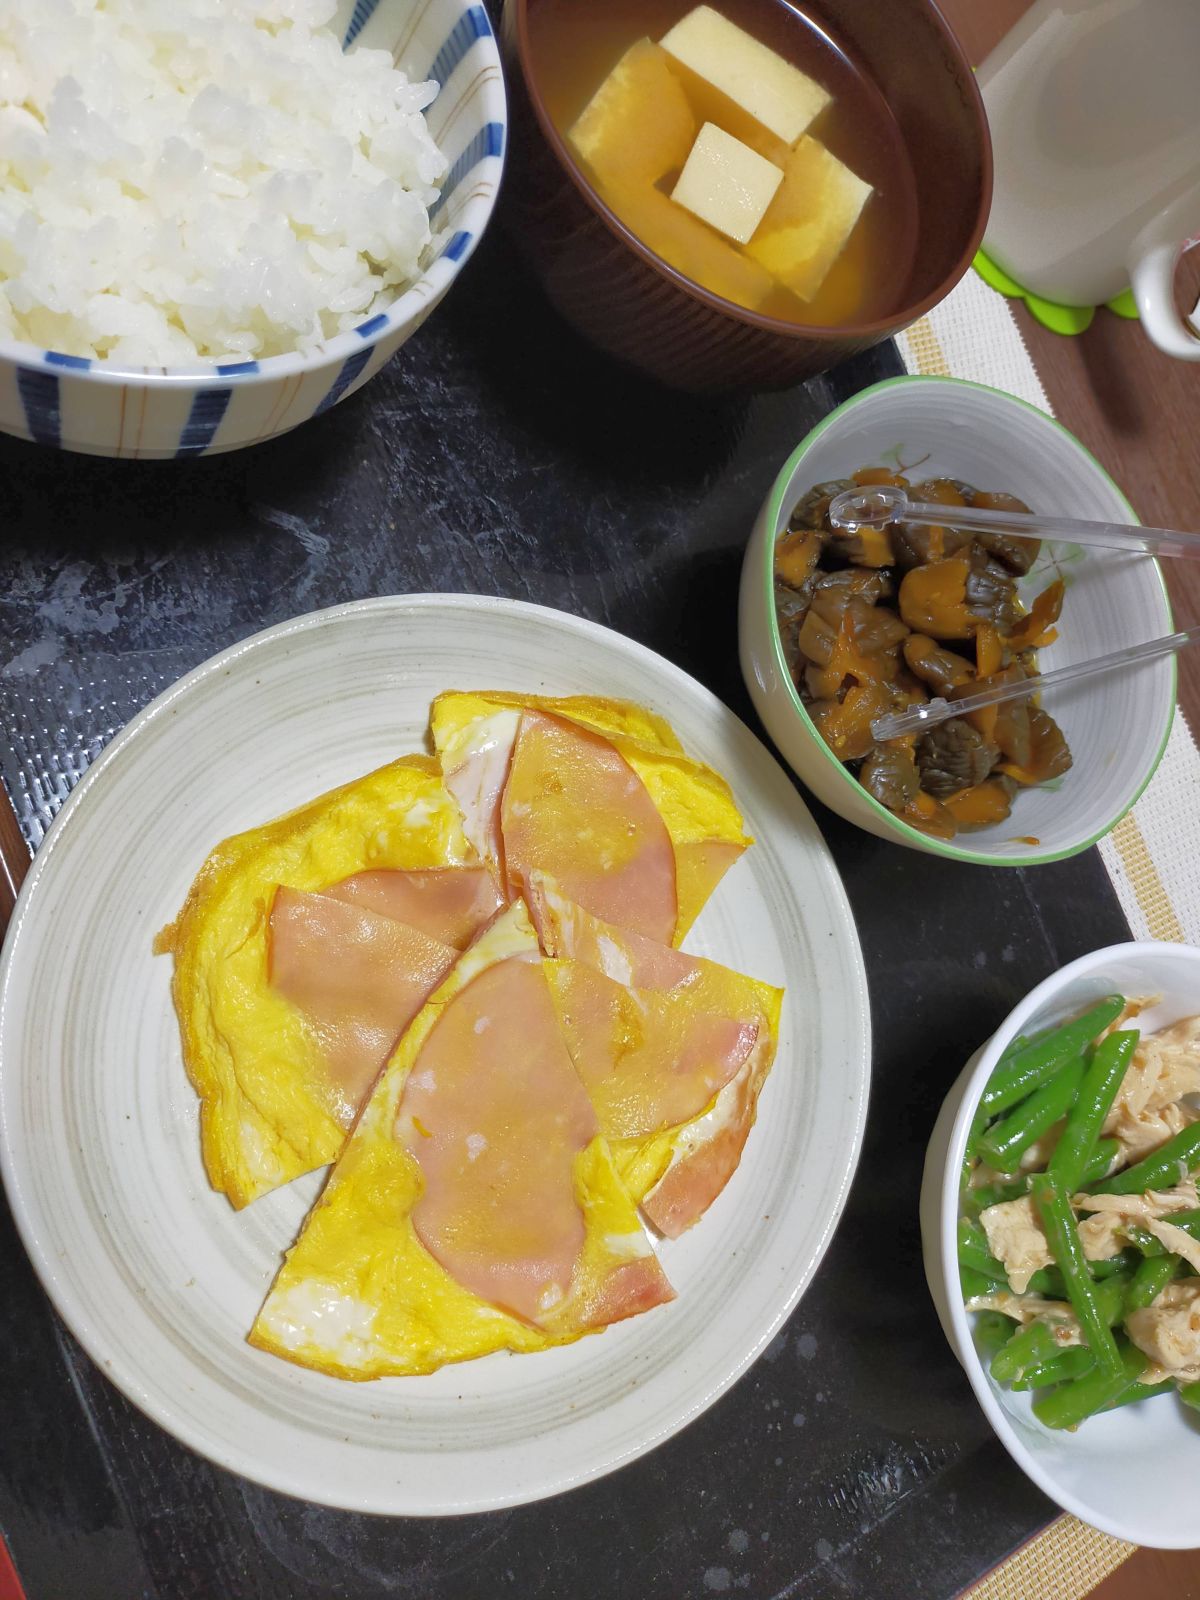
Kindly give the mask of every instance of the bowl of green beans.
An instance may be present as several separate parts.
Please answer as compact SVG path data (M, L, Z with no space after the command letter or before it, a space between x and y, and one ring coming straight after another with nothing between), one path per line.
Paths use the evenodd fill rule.
M1160 1129L1131 1144L1121 1120L1127 1074L1145 1070L1139 1041L1200 1015L1200 949L1143 941L1109 947L1083 957L1049 978L1024 999L968 1063L943 1104L927 1153L920 1205L925 1271L942 1327L989 1421L1014 1460L1060 1506L1110 1535L1157 1548L1191 1548L1200 1543L1200 1383L1188 1362L1164 1362L1165 1328L1200 1348L1200 1211L1193 1188L1200 1175L1200 1098L1183 1093ZM1148 1001L1134 1017L1126 1003Z

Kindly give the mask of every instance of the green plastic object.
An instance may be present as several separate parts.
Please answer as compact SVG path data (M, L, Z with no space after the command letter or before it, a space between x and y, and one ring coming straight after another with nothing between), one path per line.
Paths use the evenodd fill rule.
M974 269L983 280L1006 297L1022 299L1035 319L1050 330L1063 335L1072 336L1083 332L1092 324L1096 308L1065 306L1042 298L1026 290L980 249L973 260ZM1127 289L1106 304L1107 309L1126 319L1136 319L1138 314L1132 291Z

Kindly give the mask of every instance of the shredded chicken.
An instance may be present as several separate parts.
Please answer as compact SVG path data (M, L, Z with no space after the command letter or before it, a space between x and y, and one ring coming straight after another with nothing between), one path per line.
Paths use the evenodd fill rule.
M1200 1370L1200 1279L1167 1285L1150 1308L1130 1312L1125 1319L1125 1328L1131 1339L1165 1375L1182 1382L1196 1381L1190 1374Z
M1032 1274L1054 1262L1031 1196L1026 1196L985 1208L979 1216L986 1235L990 1251L1004 1266L1013 1292L1024 1294ZM1105 1260L1119 1253L1128 1243L1119 1233L1120 1214L1088 1219L1077 1227L1088 1260Z
M1200 1116L1200 1112L1182 1100L1185 1095L1200 1093L1200 1015L1186 1019L1140 1040L1103 1129L1103 1135L1119 1139L1124 1162L1135 1161Z
M1140 1224L1168 1216L1174 1212L1200 1208L1200 1200L1195 1179L1190 1177L1170 1190L1131 1195L1101 1194L1094 1195L1083 1193L1073 1196L1071 1203L1074 1208L1091 1213L1112 1213Z
M1133 997L1126 999L1122 1010L1114 1021L1098 1035L1096 1042L1100 1042L1113 1032L1124 1030L1144 1011L1158 1004L1163 997L1159 995Z
M1164 1220L1151 1219L1146 1225L1148 1231L1163 1244L1165 1248L1185 1261L1200 1274L1200 1243L1182 1228Z
M1200 1112L1186 1101L1180 1101L1155 1110L1145 1110L1136 1115L1121 1107L1114 1119L1110 1114L1107 1136L1116 1138L1120 1146L1119 1166L1128 1165L1140 1160L1200 1117Z
M1055 1341L1064 1348L1083 1343L1079 1324L1071 1308L1063 1302L1045 1299L1036 1295L1019 1295L1008 1291L1000 1290L993 1294L973 1297L966 1302L966 1311L997 1311L1015 1320L1023 1326L1036 1320L1041 1321L1049 1328Z

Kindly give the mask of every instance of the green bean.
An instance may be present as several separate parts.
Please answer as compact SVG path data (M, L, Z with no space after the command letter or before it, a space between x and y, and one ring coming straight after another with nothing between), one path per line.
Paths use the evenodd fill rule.
M965 1301L1009 1291L1009 1286L1006 1278L993 1279L969 1267L960 1265L959 1274L961 1292Z
M1010 1173L1016 1170L1025 1151L1044 1133L1070 1111L1078 1094L1085 1070L1082 1059L1076 1059L1067 1064L1005 1118L991 1127L980 1140L980 1153L989 1164L1001 1172Z
M1137 1031L1128 1030L1111 1033L1096 1048L1061 1136L1050 1158L1047 1169L1068 1195L1074 1194L1079 1188L1095 1150L1100 1131L1118 1092L1139 1040Z
M1029 1369L1010 1386L1017 1391L1032 1390L1051 1387L1057 1383L1078 1378L1095 1369L1095 1359L1086 1346L1073 1346L1062 1350L1049 1361L1038 1367Z
M1028 1181L1022 1178L1012 1183L981 1185L967 1190L963 1201L977 1214L993 1205L1005 1203L1014 1199L1022 1198L1028 1191Z
M975 1345L982 1362L989 1362L1007 1342L1013 1330L1013 1323L1000 1312L983 1312L978 1315L973 1332Z
M1063 1275L1069 1300L1078 1318L1084 1341L1094 1353L1098 1367L1114 1372L1119 1364L1119 1354L1108 1325L1097 1301L1098 1293L1117 1283L1118 1279L1110 1279L1098 1290L1091 1277L1069 1200L1055 1180L1048 1175L1040 1174L1034 1180L1032 1191L1051 1252Z
M1109 1327L1114 1326L1122 1321L1125 1313L1128 1292L1133 1280L1133 1272L1125 1272L1113 1275L1094 1285L1094 1293L1102 1318Z
M1122 1226L1121 1232L1131 1244L1139 1250L1145 1259L1155 1259L1168 1255L1167 1248L1148 1231L1135 1224L1127 1223Z
M1094 1186L1091 1192L1098 1194L1130 1195L1174 1187L1181 1180L1181 1169L1190 1171L1200 1164L1200 1121L1188 1126L1143 1160Z
M990 1253L986 1236L981 1227L964 1218L958 1222L957 1241L957 1251L960 1265L994 1280L1007 1282L1006 1268Z
M1169 1248L1150 1231L1134 1223L1124 1223L1121 1230L1134 1246L1148 1259L1160 1258L1171 1254ZM1192 1237L1200 1240L1200 1208L1167 1215L1162 1220L1178 1226Z
M979 1138L995 1114L982 1100L976 1109L969 1132L963 1159L960 1187L965 1190L968 1185L972 1169L977 1158ZM997 1064L997 1071L1011 1060L1015 1054L1026 1047L1030 1041L1026 1035L1018 1035L1007 1047Z
M1093 1278L1100 1282L1116 1275L1129 1273L1136 1268L1138 1258L1137 1251L1129 1250L1113 1257L1088 1263ZM1028 1291L1051 1298L1067 1299L1064 1280L1057 1266L1037 1270L1030 1278L1027 1285Z
M1059 1353L1060 1348L1050 1328L1044 1323L1032 1322L1014 1332L1006 1344L992 1359L990 1367L991 1376L999 1382L1010 1382L1031 1368L1045 1364Z
M1065 1284L1061 1274L1055 1266L1036 1270L1028 1280L1027 1291L1046 1298L1066 1300Z
M1180 1398L1184 1404L1194 1409L1200 1410L1200 1382L1195 1382L1179 1387Z
M1033 1412L1046 1426L1059 1429L1075 1428L1088 1417L1110 1406L1133 1384L1138 1383L1147 1364L1145 1355L1134 1346L1128 1344L1117 1350L1117 1368L1111 1369L1097 1365L1085 1375L1060 1385L1033 1402Z
M1127 1249L1115 1256L1099 1260L1093 1260L1088 1263L1093 1278L1099 1281L1118 1273L1131 1272L1135 1270L1138 1264L1138 1253L1131 1249Z
M1073 1022L1033 1041L1014 1054L1002 1059L993 1073L981 1099L981 1106L992 1115L1015 1105L1055 1074L1065 1064L1078 1056L1099 1033L1119 1016L1125 1005L1124 997L1113 995L1100 1002Z
M1158 1257L1146 1257L1137 1269L1125 1297L1125 1315L1149 1307L1179 1271L1180 1257L1164 1253Z
M1176 1385L1169 1379L1155 1384L1147 1384L1143 1382L1135 1382L1122 1391L1119 1396L1102 1409L1109 1411L1131 1404L1172 1392Z
M1094 1153L1083 1174L1080 1186L1084 1189L1090 1189L1092 1185L1104 1179L1120 1149L1119 1142L1114 1138L1098 1140Z

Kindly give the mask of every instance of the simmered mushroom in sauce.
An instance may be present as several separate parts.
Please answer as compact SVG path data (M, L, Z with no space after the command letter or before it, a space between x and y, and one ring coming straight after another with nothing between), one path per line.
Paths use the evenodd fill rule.
M1030 508L1009 493L978 490L958 479L938 478L914 484L886 468L868 468L848 478L815 484L797 503L775 549L775 605L788 664L802 700L834 755L853 769L871 797L911 825L941 839L1004 821L1019 790L1059 776L1071 765L1070 751L1054 719L1032 701L1017 701L951 719L919 736L877 743L870 728L882 714L938 696L952 701L997 681L1013 681L1037 672L1035 651L1053 640L1063 601L1062 581L1051 582L1026 608L1016 587L1038 558L1039 541L1000 535L971 535L953 527L955 506L1026 512ZM917 500L947 505L947 525L849 532L832 528L828 515L831 498L845 489L872 484L902 486Z

